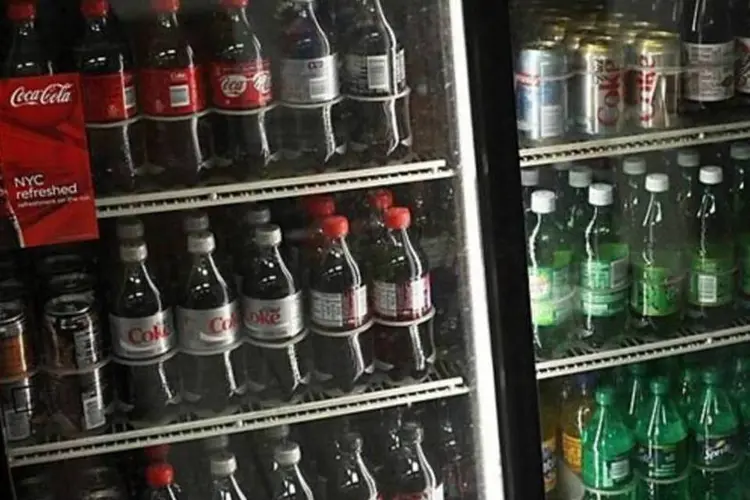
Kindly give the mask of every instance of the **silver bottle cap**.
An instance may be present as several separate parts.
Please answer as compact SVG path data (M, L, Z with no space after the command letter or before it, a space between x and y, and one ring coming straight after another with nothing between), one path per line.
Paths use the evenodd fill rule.
M202 231L198 232L188 234L187 249L188 253L194 254L207 253L212 252L215 248L215 241L213 233L209 231Z

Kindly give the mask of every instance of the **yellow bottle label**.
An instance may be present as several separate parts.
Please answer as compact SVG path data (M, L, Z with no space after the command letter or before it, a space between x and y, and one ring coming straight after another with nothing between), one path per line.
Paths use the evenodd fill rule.
M545 490L546 493L550 493L555 489L557 482L557 467L556 444L556 438L554 435L553 437L542 442L543 473Z
M582 446L580 437L572 436L566 433L562 433L563 458L566 463L575 474L580 474L582 466Z

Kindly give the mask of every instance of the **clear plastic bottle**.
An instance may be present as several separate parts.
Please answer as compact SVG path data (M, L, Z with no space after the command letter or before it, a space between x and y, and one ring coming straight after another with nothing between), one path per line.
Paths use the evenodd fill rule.
M274 450L274 457L277 467L274 471L272 477L272 495L271 500L314 500L312 489L302 472L299 465L301 460L301 450L297 443L290 441L286 441L277 445Z
M560 420L562 451L562 459L571 471L577 474L581 474L582 464L582 435L595 409L593 395L596 382L596 375L587 373L575 375L572 389L567 398L563 401L562 406Z
M356 500L370 500L379 498L379 490L374 477L362 456L363 441L360 434L349 432L344 435L340 441L340 452L334 465L334 469L327 479L327 499Z
M643 219L644 208L647 198L645 188L646 170L647 166L645 158L638 156L624 158L622 166L622 181L618 187L619 193L620 208L619 213L621 238L632 249L635 238L639 231L639 227Z
M210 470L212 478L212 487L211 500L248 500L248 497L241 487L235 476L237 469L237 462L235 457L232 453L224 451L214 454L210 459Z
M526 168L521 170L521 177L522 193L524 213L526 217L527 227L529 226L528 220L531 213L531 199L533 191L539 189L540 181L540 173L538 168Z
M426 453L422 444L425 432L417 422L405 422L400 433L401 445L389 457L384 470L382 488L385 498L423 498L433 500L440 500L444 498L444 490L443 479L435 460Z
M592 170L584 166L573 166L568 173L569 196L564 215L563 238L577 255L583 251L583 240L582 236L584 228L591 218L591 207L589 203L589 187L592 181Z

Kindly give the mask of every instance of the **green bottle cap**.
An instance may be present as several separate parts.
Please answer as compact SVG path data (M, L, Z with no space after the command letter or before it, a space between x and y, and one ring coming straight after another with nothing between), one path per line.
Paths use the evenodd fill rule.
M712 385L717 385L720 381L720 374L716 369L712 368L707 368L704 372L702 377L705 384Z
M595 399L598 404L602 406L608 406L612 405L614 401L615 393L613 388L609 386L604 386L597 389L595 395Z
M658 376L651 380L650 387L651 392L655 395L664 395L668 393L669 389L669 382L667 378L663 376Z

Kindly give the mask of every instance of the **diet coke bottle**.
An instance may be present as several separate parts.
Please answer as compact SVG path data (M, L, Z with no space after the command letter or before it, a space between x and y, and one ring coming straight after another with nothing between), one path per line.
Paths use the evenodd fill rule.
M145 161L142 126L137 120L137 101L132 57L127 44L114 27L108 18L110 8L108 0L82 0L81 11L85 19L84 35L75 50L77 70L81 73L81 82L89 150L96 189L99 194L134 190L136 183L136 178Z
M12 39L10 48L6 56L3 67L3 76L9 78L51 75L54 71L52 62L44 50L36 24L36 11L35 2L29 1L16 1L7 3L7 15L12 24Z
M202 67L197 63L194 51L178 20L179 0L150 0L156 16L155 27L149 37L145 58L139 73L139 100L146 119L147 149L148 160L154 176L170 186L197 183L204 174L208 166L211 153L211 136L210 125L204 113L206 106Z
M217 35L214 46L210 70L211 93L215 116L213 120L217 161L228 164L239 178L266 177L271 163L277 158L278 148L271 121L272 84L270 63L255 31L247 19L246 8L249 0L221 0L221 7L215 27Z
M248 273L255 258L259 253L259 249L255 241L255 233L256 229L271 222L271 214L269 209L265 206L252 204L247 206L241 216L240 222L236 231L234 241L235 241L232 259L232 267L235 273L235 281L239 293L242 294L242 280L244 275Z
M381 487L385 498L393 500L411 499L440 500L445 499L443 481L437 461L426 452L423 446L424 432L421 426L415 422L405 422L400 433L400 446L390 453L385 465Z

